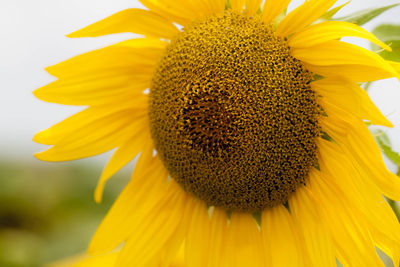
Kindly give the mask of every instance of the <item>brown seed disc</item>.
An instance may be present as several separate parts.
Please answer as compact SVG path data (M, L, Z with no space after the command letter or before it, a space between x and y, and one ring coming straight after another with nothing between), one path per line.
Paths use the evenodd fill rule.
M310 86L312 74L304 69L301 63L290 55L290 49L285 41L275 35L272 26L264 24L260 18L250 18L239 14L225 13L194 22L175 38L168 47L156 70L150 91L150 107L149 112L151 132L156 149L169 173L186 190L211 205L223 207L228 210L254 212L286 202L289 196L302 184L306 182L310 168L316 164L316 138L320 132L318 119L322 111Z

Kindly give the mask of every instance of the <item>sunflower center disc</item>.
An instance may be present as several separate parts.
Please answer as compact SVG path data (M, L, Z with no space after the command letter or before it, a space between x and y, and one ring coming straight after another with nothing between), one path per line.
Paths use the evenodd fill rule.
M168 47L155 72L150 93L150 118L151 132L157 152L171 176L187 191L202 199L209 205L219 206L229 210L251 212L262 210L286 202L290 194L294 192L298 186L305 183L310 169L316 162L316 138L319 134L318 120L320 109L310 85L312 74L305 70L299 61L290 55L290 49L285 41L275 35L271 26L263 24L260 18L250 18L237 14L225 13L193 23L175 38Z

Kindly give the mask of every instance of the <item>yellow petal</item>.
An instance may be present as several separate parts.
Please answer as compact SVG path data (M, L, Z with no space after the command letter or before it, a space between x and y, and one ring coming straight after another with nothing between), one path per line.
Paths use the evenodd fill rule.
M225 244L226 248L226 252L223 264L220 266L233 267L240 267L244 266L261 267L265 265L264 260L264 253L261 235L256 222L252 215L247 213L243 213L233 212L231 216L228 232L228 239Z
M355 132L359 131L359 135L352 134L348 141L352 148L352 151L347 151L352 153L355 158L359 161L359 164L371 175L369 175L385 195L392 199L399 201L400 199L400 178L389 171L386 167L382 158L379 148L369 132L366 128L366 126L358 125Z
M191 9L195 11L196 11L204 16L209 16L217 13L222 12L225 10L225 1L223 0L193 0L191 4Z
M327 179L320 179L323 173L313 169L310 174L310 178L309 183L316 200L322 205L314 204L314 206L320 208L319 213L323 218L330 231L335 244L337 256L340 262L345 266L379 266L384 267L375 250L374 244L367 227L362 219L358 215L358 211L351 209L346 201L342 197L341 191L332 184L326 184Z
M298 227L302 237L303 242L303 246L308 257L307 258L310 263L305 266L313 266L336 267L335 252L333 242L327 228L322 220L317 208L315 207L315 203L317 203L309 190L305 188L299 188L295 194L289 199L289 204L291 213L294 219L294 224Z
M45 130L43 130L38 133L33 137L33 141L41 144L48 145L52 145L58 142L71 133L73 133L75 129L78 129L84 126L93 122L101 119L111 114L116 111L107 112L104 114L100 112L104 110L101 108L88 108L84 110L75 114Z
M141 48L146 49L146 48L151 52L155 53L155 50L162 50L157 53L163 52L166 47L169 43L170 42L164 41L159 39L146 37L147 38L139 38L129 39L115 44L110 47L116 46L114 47L123 47L136 48L140 49Z
M104 48L79 55L68 60L47 68L46 69L50 74L59 78L84 77L82 76L88 75L94 78L98 75L104 75L105 72L110 75L116 75L140 73L145 74L152 73L156 64L164 52L164 49L167 43L160 40L147 38L135 39L126 41Z
M67 105L89 106L98 105L103 105L109 103L112 99L112 102L119 102L125 99L129 99L141 96L143 91L150 87L151 80L151 76L129 74L125 73L112 73L105 72L97 74L85 75L80 77L72 78L67 78L59 80L38 89L33 93L36 97L44 101Z
M169 189L170 185L167 182L167 173L161 161L157 158L152 158L152 149L145 149L142 153L136 166L131 180L115 202L97 230L90 244L89 249L89 254L97 254L106 253L119 245L130 237L149 217L154 211L159 209L163 204L162 200L167 200L171 194Z
M194 19L205 15L206 11L202 5L203 1L201 0L190 1L186 0L157 0L152 2L158 2L157 5L164 5L171 9L174 9L175 12L178 11L184 16L188 18Z
M94 37L111 34L129 32L157 38L161 38L172 39L179 31L171 22L153 12L141 9L130 8L119 12L111 16L86 27L82 29L72 33L66 36L73 38L80 37Z
M226 2L225 0L206 0L206 2L208 2L213 8L212 7L213 13L223 12L225 10L225 6Z
M225 210L218 208L214 208L212 215L210 228L209 243L209 247L208 251L209 255L208 260L208 267L223 267L228 265L226 263L224 266L224 258L232 256L227 254L227 249L226 245L228 237L228 219Z
M387 70L376 66L369 66L353 64L347 65L342 65L320 66L313 65L311 64L303 63L304 67L308 70L314 73L321 75L325 77L337 77L339 76L344 77L348 80L355 82L363 82L374 81L394 77L394 76L391 70Z
M334 40L309 48L292 48L292 55L296 58L306 63L319 66L342 65L363 65L371 67L378 67L393 74L394 76L398 76L393 67L382 58L376 54L368 50L355 45L339 41Z
M187 201L186 193L172 180L170 183L172 184L166 197L157 205L153 209L148 215L144 217L140 224L136 224L130 234L122 250L117 262L116 266L124 266L147 267L149 262L151 262L154 258L158 258L168 241L173 235L179 227L182 227L181 222L186 210L185 208Z
M171 266L165 265L166 266L160 265L163 267L186 267L185 263L184 254L185 250L185 246L183 245L182 245L175 258L170 265Z
M79 128L69 125L74 119L69 119L54 126L49 129L42 132L40 137L46 141L55 140L54 146L47 150L39 153L35 155L38 159L48 161L64 161L78 159L92 156L100 154L110 150L126 142L135 132L143 124L143 120L137 119L137 111L133 109L126 109L105 116L96 120L86 122ZM145 108L141 113L142 118L146 118Z
M131 138L123 144L121 144L115 152L103 171L95 191L95 200L97 203L101 202L102 196L104 189L105 184L107 181L109 179L123 167L135 158L139 152L141 152L145 147L146 143L151 143L151 137L147 129L148 125L147 119L142 126L141 124L141 128L137 129L137 133Z
M287 7L291 1L292 0L283 0L279 1L273 0L266 0L263 9L263 16L262 18L264 22L268 23L272 22L275 18L287 9Z
M168 19L178 23L183 26L189 24L192 20L188 14L184 10L176 8L175 6L171 6L170 1L150 0L139 0L142 4L150 10Z
M335 136L339 136L346 139L349 134L348 128L351 127L351 123L347 118L353 115L338 107L328 102L323 104L323 109L327 116L322 116L319 121L321 127L323 131L327 133L335 140L337 140L330 134L334 132Z
M225 0L198 0L194 1L182 0L139 0L142 4L151 10L184 26L188 25L193 20L200 17L209 16L219 12L223 12L225 5Z
M184 258L185 248L184 239L187 233L187 227L189 224L188 216L184 215L181 224L182 227L178 227L175 233L172 234L170 238L167 242L162 253L159 263L156 267L186 267L185 262L185 256Z
M137 118L142 117L146 110L147 106L147 96L143 95L144 96L132 99L131 102L125 101L117 105L111 101L108 105L90 107L69 117L63 121L56 124L46 130L40 132L34 136L33 141L43 144L49 145L53 145L60 142L66 137L83 128L88 127L93 124L101 124L103 121L112 116L116 117L119 114L126 114L123 112L131 112L131 118L133 122Z
M389 51L393 50L389 46L382 42L378 39L371 33L355 24L350 23L346 22L332 21L328 21L307 27L303 30L295 34L290 38L288 43L290 47L302 48L315 46L323 43L327 41L341 39L339 38L350 36L363 38L370 41Z
M241 12L243 9L245 5L246 1L247 0L230 0L230 2L232 10L236 11L237 12Z
M338 0L309 0L297 8L286 16L279 25L277 30L277 34L283 37L299 31L306 26L307 26L325 14L327 10L335 4Z
M387 61L399 74L400 72L400 64L399 62Z
M377 185L382 194L383 194L394 200L400 201L400 178L388 170L382 158L381 151L373 138L364 122L352 118L351 114L347 114L346 118L348 122L346 126L348 134L345 136L334 131L328 133L337 143L342 144L341 148L348 158L353 159L355 163L359 165L361 170L366 173L365 179L369 179L372 183ZM327 120L324 123L329 127L333 123ZM334 122L335 124L339 123L344 124L342 119L342 122ZM328 112L328 117L330 116Z
M263 238L265 252L267 250L273 267L287 266L306 266L303 255L303 245L300 241L299 232L295 225L291 216L288 211L283 205L281 205L263 210L262 217L261 230ZM286 256L290 254L290 257Z
M186 267L199 267L208 266L207 262L210 255L208 253L210 233L210 228L211 224L209 215L208 210L204 202L199 200L196 200L192 208L192 214L186 240Z
M348 205L353 205L352 210L359 210L365 217L358 220L364 220L368 228L375 243L393 259L397 267L400 255L400 225L394 213L388 204L383 198L378 189L370 180L366 178L368 174L363 171L360 166L354 164L354 160L350 160L341 152L338 144L321 140L318 145L320 152L320 159L319 159L321 170L328 175L320 178L333 177L327 182L336 184L343 194L343 198L348 202Z
M34 92L35 96L45 101L71 105L99 105L108 104L140 96L145 89L149 88L153 73L160 56L164 50L166 43L158 40L150 39L141 39L129 40L112 46L82 55L48 68L48 71L52 74L60 77L60 79L50 84L38 89Z
M335 78L328 78L316 81L311 84L312 89L317 93L323 97L320 100L322 107L327 102L337 106L357 116L361 119L369 120L372 124L376 124L390 127L394 127L373 103L364 89L354 83L352 83L343 79Z
M262 0L246 0L246 14L250 15L251 16L255 15L257 13L261 6Z

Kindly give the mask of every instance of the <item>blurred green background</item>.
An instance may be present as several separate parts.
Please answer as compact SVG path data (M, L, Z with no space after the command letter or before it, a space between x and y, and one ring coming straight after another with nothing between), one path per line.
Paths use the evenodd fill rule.
M93 192L102 168L98 164L91 162L53 163L45 163L41 162L21 164L14 161L10 162L2 161L0 167L0 267L28 267L43 266L43 264L86 251L91 237L99 223L130 176L128 171L123 171L115 176L108 184L102 204L96 204L93 199Z

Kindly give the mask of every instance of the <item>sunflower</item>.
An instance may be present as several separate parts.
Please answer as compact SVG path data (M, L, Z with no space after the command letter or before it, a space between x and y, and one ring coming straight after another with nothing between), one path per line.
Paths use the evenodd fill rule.
M125 165L137 157L137 162L131 179L99 227L88 248L91 254L107 253L124 244L116 260L116 266L168 266L184 245L186 266L336 266L336 259L345 266L384 266L376 252L376 247L386 252L398 267L400 254L400 225L383 196L400 201L400 179L385 168L380 151L367 127L367 123L391 127L391 123L379 112L359 83L400 76L400 64L384 60L375 53L339 40L347 36L364 38L390 51L388 46L355 24L321 19L337 1L333 0L309 0L284 16L290 0L278 1L245 0L139 0L147 9L127 9L74 33L68 37L91 37L126 32L141 34L144 38L132 39L76 57L46 69L59 80L34 91L40 100L67 105L88 106L84 110L36 135L34 141L52 146L35 157L48 161L68 161L92 156L114 149L114 153L102 174L94 196L100 202L105 182Z

